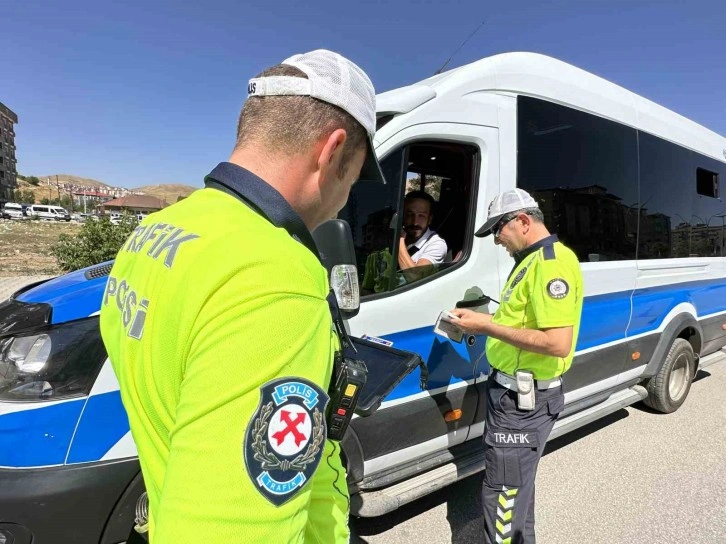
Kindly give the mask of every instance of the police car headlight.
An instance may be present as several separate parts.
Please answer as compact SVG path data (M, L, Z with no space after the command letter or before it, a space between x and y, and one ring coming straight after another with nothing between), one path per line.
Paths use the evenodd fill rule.
M46 363L50 354L52 342L47 334L40 334L31 336L11 338L8 344L7 352L4 359L13 364L22 372L29 373L36 373L42 370Z
M57 325L33 334L22 334L0 337L0 400L28 401L51 400L87 395L106 357L106 353L101 338L97 316L88 319Z

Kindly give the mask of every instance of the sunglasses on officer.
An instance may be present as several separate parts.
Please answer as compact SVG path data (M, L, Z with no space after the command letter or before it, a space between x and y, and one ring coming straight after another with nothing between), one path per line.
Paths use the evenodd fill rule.
M509 214L501 218L491 230L492 233L495 238L498 238L501 231L507 224L519 216L520 212Z

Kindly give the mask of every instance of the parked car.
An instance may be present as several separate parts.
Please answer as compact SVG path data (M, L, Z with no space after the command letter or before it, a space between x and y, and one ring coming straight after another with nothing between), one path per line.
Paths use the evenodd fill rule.
M2 209L2 217L8 219L24 219L23 209L21 204L11 202L7 202Z
M60 221L70 221L71 217L67 210L59 206L47 205L35 205L35 204L29 208L31 215L36 216L41 220Z

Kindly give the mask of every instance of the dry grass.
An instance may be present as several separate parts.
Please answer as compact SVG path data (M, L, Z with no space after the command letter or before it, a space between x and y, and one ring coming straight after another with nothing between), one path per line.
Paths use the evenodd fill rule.
M22 221L0 219L0 276L16 276L53 275L61 273L54 258L50 253L50 247L56 242L61 234L73 235L78 233L81 228L80 224L61 222L46 222L26 220Z

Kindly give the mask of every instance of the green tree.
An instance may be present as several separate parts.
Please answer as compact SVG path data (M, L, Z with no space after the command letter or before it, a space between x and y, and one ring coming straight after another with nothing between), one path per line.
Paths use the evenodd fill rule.
M426 174L424 191L432 196L436 202L440 197L442 183L445 178ZM421 190L421 175L417 175L414 177L407 179L406 192L414 190Z
M40 180L38 177L34 176L29 176L24 179L32 185L37 186L40 184Z
M40 200L40 204L44 205L48 205L52 203L51 202L47 197L45 197Z
M113 259L138 223L134 216L123 216L120 223L116 225L112 224L108 218L86 221L77 235L73 236L65 234L61 234L57 243L51 247L50 252L56 259L60 268L64 271L73 271Z
M19 203L22 202L22 191L18 189L13 191L13 199L14 201Z
M26 190L22 192L22 197L21 201L24 203L34 204L35 202L35 196L32 190Z

